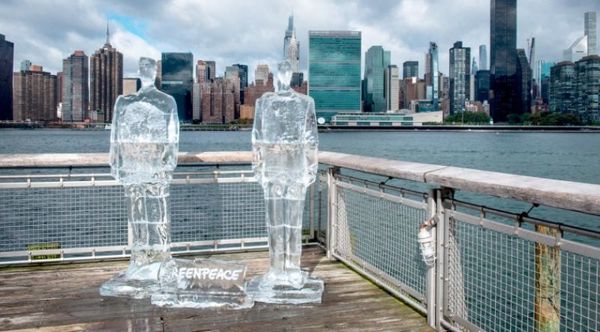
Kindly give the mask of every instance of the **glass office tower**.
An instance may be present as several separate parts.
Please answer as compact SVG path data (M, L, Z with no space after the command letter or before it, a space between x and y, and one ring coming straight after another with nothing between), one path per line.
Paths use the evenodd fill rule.
M470 69L470 47L463 47L462 42L457 41L449 51L450 57L450 74L449 72L450 82L449 92L450 98L450 114L453 114L464 111L465 107L465 101L469 98L470 78L471 74Z
M5 39L4 35L0 34L0 120L13 120L13 67L14 45L13 43Z
M491 39L490 68L491 81L490 104L490 112L494 122L506 122L508 114L522 114L519 92L519 86L521 81L517 76L516 26L517 24L517 17L516 0L491 0L491 28L490 35Z
M429 64L431 79L431 84L428 88L428 97L431 101L432 107L431 111L437 112L439 109L439 72L438 47L435 42L430 42L430 45L427 58Z
M309 31L309 62L308 93L315 101L317 118L323 118L326 122L330 122L333 115L340 112L360 112L361 108L361 32L357 31Z
M405 61L403 64L403 78L417 77L419 76L418 67L418 61Z
M161 70L162 74L162 80L160 89L164 92L174 97L178 108L178 115L180 122L191 122L193 118L192 99L192 92L194 80L193 75L193 57L192 53L162 53L162 66Z
M363 111L368 112L386 112L386 101L384 91L385 80L384 77L384 72L390 64L391 55L390 51L385 51L382 46L371 46L366 53L365 64L365 71L364 75L365 85L363 91Z

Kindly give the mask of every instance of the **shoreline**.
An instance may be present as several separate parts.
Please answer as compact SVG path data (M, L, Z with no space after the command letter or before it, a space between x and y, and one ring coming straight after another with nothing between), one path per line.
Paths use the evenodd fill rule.
M342 126L322 125L318 127L320 132L374 132L381 131L388 132L392 131L435 132L533 132L558 133L600 133L600 126L530 126L508 125L432 125L410 126ZM36 130L65 130L88 131L99 131L110 130L101 126L85 127L80 125L68 126L45 126L39 123L11 123L13 124L0 123L0 130L5 129ZM193 125L183 124L180 128L181 131L251 131L253 127L247 126L239 127L235 126L217 125Z

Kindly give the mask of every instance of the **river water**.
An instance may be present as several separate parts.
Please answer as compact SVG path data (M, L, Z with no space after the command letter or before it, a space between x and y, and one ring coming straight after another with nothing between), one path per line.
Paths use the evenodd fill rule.
M359 132L320 132L319 150L339 152L408 161L464 167L524 175L600 184L600 134L595 133L485 132L466 131L462 132L405 131L389 132L363 131ZM19 130L5 129L0 131L0 154L29 153L66 153L109 152L109 131L63 130L50 129L34 130ZM180 138L180 150L189 152L250 150L250 132L217 132L183 131Z

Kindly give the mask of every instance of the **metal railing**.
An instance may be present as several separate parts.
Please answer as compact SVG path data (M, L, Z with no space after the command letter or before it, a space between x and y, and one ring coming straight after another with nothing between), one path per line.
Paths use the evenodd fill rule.
M320 160L332 166L328 172L329 239L327 246L330 256L342 261L426 315L430 325L440 330L487 331L600 331L600 231L598 213L600 201L600 186L440 166L398 162L324 152ZM563 208L554 213L577 211L597 223L593 230L531 217L527 212L514 213L458 200L454 196L456 189L466 189L475 193L515 199L532 204ZM435 221L436 263L430 269L422 262L417 235L419 226L432 217ZM391 179L409 180L427 189L419 191L388 185ZM455 183L453 188L439 184ZM352 176L342 175L345 168ZM495 199L491 197L486 201L494 203ZM564 191L573 192L569 197Z
M423 313L431 326L439 330L498 331L600 331L600 291L598 271L600 267L600 186L433 165L420 164L326 152L320 152L321 169L318 180L308 191L304 225L306 241L316 241L325 245L329 257L343 262ZM129 254L123 191L106 172L106 156L99 154L59 156L0 156L0 264L125 257ZM262 191L253 178L249 168L250 153L181 153L171 191L173 253L267 248ZM591 229L545 220L562 218L550 213L544 218L534 218L517 208L511 210L492 197L508 198L523 203L556 208L557 213L576 211L590 220ZM417 233L424 220L434 220L435 264L430 268L422 262ZM479 195L487 202L503 208L491 208L457 196L465 192Z

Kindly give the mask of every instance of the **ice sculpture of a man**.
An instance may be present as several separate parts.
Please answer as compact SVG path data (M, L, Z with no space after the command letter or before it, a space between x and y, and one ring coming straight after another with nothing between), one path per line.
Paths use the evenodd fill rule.
M266 217L270 255L270 268L266 274L251 281L248 288L256 301L275 303L297 303L320 302L323 289L322 281L308 277L307 273L301 270L302 218L307 187L315 181L318 165L317 155L318 139L314 102L311 97L297 93L289 87L292 75L290 62L279 63L275 93L266 93L256 101L256 110L252 135L252 142L254 157L253 167L256 178L264 190Z
M156 62L148 58L141 58L139 64L142 87L137 93L125 96L119 96L115 104L110 141L110 162L112 173L116 180L124 186L128 204L128 220L132 238L130 263L128 269L101 286L100 294L110 296L126 296L136 298L148 297L158 284L158 274L161 264L171 258L170 251L170 220L168 204L169 186L177 161L179 130L176 101L172 97L156 89L154 83L156 72Z

